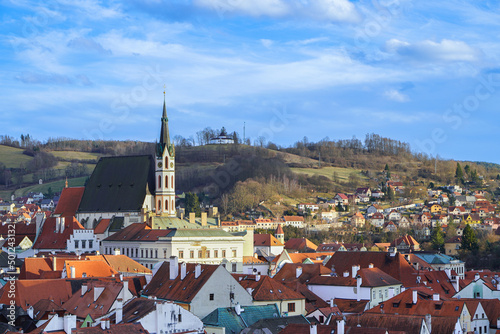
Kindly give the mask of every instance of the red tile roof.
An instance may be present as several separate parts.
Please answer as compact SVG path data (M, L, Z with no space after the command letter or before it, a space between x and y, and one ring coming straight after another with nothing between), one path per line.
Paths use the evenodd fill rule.
M94 229L94 233L97 234L102 234L106 232L111 221L111 219L101 219L101 220L98 224Z
M298 281L302 283L306 283L307 282L314 277L324 275L331 275L331 270L324 266L320 264L305 264L285 263L279 271L273 278L274 279L283 282ZM297 272L297 268L301 268L301 274L298 279L296 276Z
M120 274L110 266L104 261L94 260L96 261L84 260L66 260L65 263L65 268L67 276L70 277L71 273L71 267L75 267L75 278L86 277L110 277Z
M283 246L283 244L279 241L272 235L270 234L254 234L254 246Z
M146 223L135 223L130 225L122 230L115 233L103 240L110 241L149 241L153 242L157 241L161 237L166 237L173 231L168 229L162 230L154 229L156 230L151 229Z
M358 270L356 276L360 276L362 279L361 287L375 287L393 285L401 284L401 282L377 268L364 268ZM308 285L321 285L344 286L356 286L358 280L350 274L348 277L339 276L335 277L329 276L317 276L311 279L308 283Z
M75 333L82 334L104 334L102 333L109 334L135 334L139 333L146 334L150 334L140 323L127 323L121 324L112 324L109 329L102 330L100 326L80 328Z
M219 267L216 265L201 265L201 273L199 277L195 279L195 268L196 264L192 263L186 263L186 277L182 280L180 273L181 271L179 263L179 273L176 279L172 280L169 279L169 262L163 262L149 284L145 288L142 293L143 295L150 296L155 296L160 299L169 300L180 302L190 303L199 291L205 284ZM222 266L220 270L225 270Z
M13 300L15 301L15 305L21 307L25 310L30 306L36 304L39 300L48 299L58 305L61 305L71 297L72 293L72 288L69 281L62 279L55 279L53 280L18 280L14 281L14 291L16 291ZM9 290L4 287L0 291L0 304L10 305Z
M63 217L62 218L64 221L64 229L63 233L56 232L56 217L51 217L47 218L44 223L40 233L33 247L35 249L66 249L67 245L67 241L70 239L70 235L72 235L74 230L80 229L84 229L82 225L77 221L75 217L71 216Z
M124 255L97 255L95 256L87 256L87 258L92 261L99 260L97 261L102 261L106 263L112 268L116 271L122 273L145 274L151 274L152 272L150 269L145 267L139 263L128 257Z
M284 232L282 228L281 224L278 224L278 226L275 233L277 235L279 234L284 235Z
M304 217L300 216L284 216L283 218L285 222L290 221L300 221L304 222Z
M244 289L251 288L252 290L252 296L255 301L267 301L290 300L306 299L302 294L298 293L266 275L256 275L234 274L232 275ZM257 281L257 276L260 279Z
M54 214L59 214L65 216L75 216L85 189L85 187L73 187L71 188L63 188L59 200L55 209L54 210Z
M313 251L313 252L317 250L318 246L306 238L293 238L288 240L285 244L285 249L289 250L304 251L309 252Z

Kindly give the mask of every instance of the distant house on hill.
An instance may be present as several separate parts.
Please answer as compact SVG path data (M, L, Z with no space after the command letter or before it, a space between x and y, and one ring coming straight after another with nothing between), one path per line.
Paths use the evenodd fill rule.
M228 135L224 127L223 127L219 135L210 139L210 144L234 144L235 142L233 137Z

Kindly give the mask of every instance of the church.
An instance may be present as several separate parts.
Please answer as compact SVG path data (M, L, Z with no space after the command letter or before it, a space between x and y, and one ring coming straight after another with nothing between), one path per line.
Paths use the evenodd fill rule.
M112 232L117 231L134 223L141 223L145 221L152 221L154 217L162 218L163 225L176 223L182 227L188 223L176 218L175 187L175 146L170 140L166 104L164 100L161 122L160 140L156 145L154 157L148 155L130 156L104 157L99 160L85 187L77 212L76 217L85 228L92 229L97 227L103 220L110 223L108 229Z

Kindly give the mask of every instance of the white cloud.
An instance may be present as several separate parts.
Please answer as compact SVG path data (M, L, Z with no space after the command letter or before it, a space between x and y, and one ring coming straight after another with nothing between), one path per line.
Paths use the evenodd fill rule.
M390 53L397 54L404 57L419 61L473 61L477 60L479 56L479 52L463 41L443 39L441 42L436 42L429 40L421 41L413 44L395 39L386 41L385 50Z
M410 100L408 96L402 93L395 89L391 89L384 92L384 96L390 100L398 102L407 102Z
M261 39L260 41L264 47L269 48L273 45L274 42L272 40L266 39Z
M198 6L214 10L220 15L227 13L233 14L231 13L243 14L257 17L262 16L278 17L288 14L290 9L288 5L281 0L254 0L250 1L246 0L196 0L195 3Z
M360 22L361 17L353 3L347 0L314 0L308 2L310 8L306 13L311 16L317 18L324 20L328 20L342 22Z

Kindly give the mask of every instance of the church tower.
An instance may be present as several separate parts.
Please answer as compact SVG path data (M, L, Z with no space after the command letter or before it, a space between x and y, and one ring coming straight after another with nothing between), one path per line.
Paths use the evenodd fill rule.
M164 96L163 112L161 120L161 126L160 139L156 146L156 156L155 181L156 185L155 196L155 204L156 214L160 216L175 217L176 215L175 200L175 150L174 145L170 141L165 99L165 91Z

